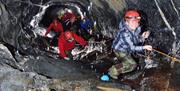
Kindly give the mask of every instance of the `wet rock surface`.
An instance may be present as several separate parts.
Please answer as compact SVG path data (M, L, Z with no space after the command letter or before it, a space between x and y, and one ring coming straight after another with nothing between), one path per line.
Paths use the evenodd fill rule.
M96 32L101 34L106 37L113 38L118 30L118 24L123 14L123 10L127 8L136 8L142 11L143 25L146 30L150 30L152 33L151 38L147 41L151 44L156 48L175 57L179 58L180 44L179 38L180 38L179 32L179 18L178 11L179 13L180 2L177 0L158 1L160 7L164 13L166 18L170 25L174 28L175 33L174 35L172 30L167 28L167 26L164 22L155 4L154 0L151 1L147 0L123 0L101 1L88 1L80 0L76 1L68 0L69 1L63 0L38 0L34 1L30 0L0 0L0 23L1 27L0 38L1 42L0 47L0 91L28 91L26 90L34 91L96 91L102 91L99 89L105 89L105 91L118 90L123 90L132 91L132 88L138 91L179 91L179 63L176 62L171 68L170 64L171 60L156 53L152 53L153 60L157 61L159 64L158 68L148 69L149 70L144 69L133 73L122 76L122 79L105 82L99 81L99 76L108 68L109 64L113 64L113 62L107 62L112 60L114 58L109 58L105 56L94 58L93 59L94 55L89 57L92 60L85 60L89 62L77 61L65 61L59 58L57 54L48 53L48 52L43 50L48 46L48 41L42 35L37 34L36 30L45 30L47 26L52 20L55 15L56 10L54 9L59 9L63 5L73 10L75 6L80 7L91 19L97 23L97 27ZM43 17L48 13L48 19L44 24L40 22L47 17ZM50 11L42 13L43 9L49 9ZM36 20L33 23L34 26L31 25L32 20ZM175 3L175 9L173 6L172 1ZM94 63L93 67L89 63ZM75 9L77 14L79 12ZM109 50L108 52L103 52L108 54ZM102 68L106 66L107 68ZM52 11L50 9L51 6ZM89 7L91 7L89 11Z
M98 81L98 78L96 74L92 72L87 70L82 71L82 69L77 69L80 67L77 67L77 63L67 62L57 62L61 60L53 60L50 58L46 58L46 56L42 57L50 61L45 61L41 60L41 57L37 60L26 57L24 58L18 59L18 62L14 59L9 50L2 44L0 44L0 53L2 54L0 57L1 61L0 68L0 86L1 86L0 90L3 91L54 91L98 91L97 85L98 86L103 86L110 87L122 89L131 89L129 86L123 87L126 86L118 83L105 83ZM15 64L10 64L13 63Z

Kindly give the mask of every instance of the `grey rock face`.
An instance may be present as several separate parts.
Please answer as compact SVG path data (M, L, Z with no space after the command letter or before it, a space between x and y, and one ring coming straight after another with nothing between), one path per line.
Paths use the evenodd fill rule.
M1 53L0 60L0 90L3 91L52 91L52 90L59 91L97 91L96 86L100 83L97 79L95 75L92 74L94 73L89 74L90 71L83 72L78 69L77 65L74 64L74 65L69 62L55 62L61 60L55 60L49 59L51 58L42 57L43 59L39 58L39 60L28 57L24 57L19 58L17 62L16 61L13 57L8 49L2 44L0 44L0 55ZM123 88L123 85L119 85L124 89L130 89L129 85ZM43 61L44 58L48 61ZM23 71L18 69L23 68ZM116 87L115 83L113 86L116 88ZM103 86L102 83L101 86Z

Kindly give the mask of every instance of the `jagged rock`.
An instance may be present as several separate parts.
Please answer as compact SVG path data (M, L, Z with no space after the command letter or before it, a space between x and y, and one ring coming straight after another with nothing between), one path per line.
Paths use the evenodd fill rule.
M30 57L24 56L26 57L20 56L22 57L15 60L13 56L11 54L7 47L6 47L2 44L0 44L0 60L1 58L0 65L0 90L3 91L52 91L52 90L59 91L97 91L96 85L100 84L101 83L97 80L96 75L91 72L91 74L88 73L91 71L86 70L86 72L81 71L81 69L78 69L77 65L72 62L59 62L63 60L53 60L53 59L41 56L38 58ZM25 69L23 70L18 70L20 69L15 67L19 67ZM19 63L24 62L23 65ZM121 85L122 87L123 89L123 85Z

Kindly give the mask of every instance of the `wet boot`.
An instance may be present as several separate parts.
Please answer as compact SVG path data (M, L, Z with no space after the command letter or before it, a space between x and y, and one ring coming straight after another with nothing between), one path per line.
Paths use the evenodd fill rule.
M130 72L134 70L137 66L137 64L135 60L129 55L127 53L119 52L115 50L114 51L114 52L116 56L118 59L119 60L122 62L115 65L113 65L110 69L109 67L108 73L112 78L117 79L118 79L119 74L122 74Z
M114 79L118 79L119 74L123 73L122 72L123 67L121 63L114 65L110 68L109 68L108 72L109 76L113 78Z

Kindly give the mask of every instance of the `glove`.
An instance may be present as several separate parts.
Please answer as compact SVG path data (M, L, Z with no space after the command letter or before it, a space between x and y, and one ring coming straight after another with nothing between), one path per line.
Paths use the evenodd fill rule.
M63 58L66 60L70 60L70 58L66 57Z

